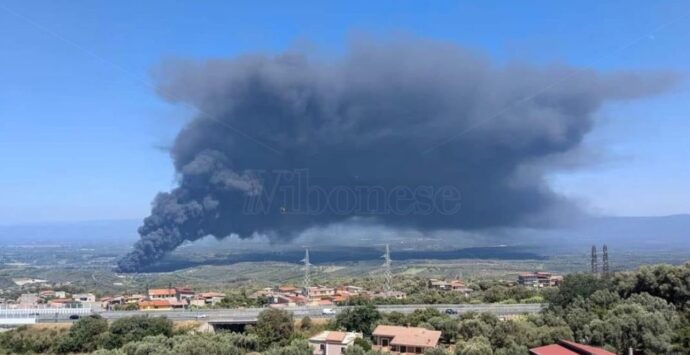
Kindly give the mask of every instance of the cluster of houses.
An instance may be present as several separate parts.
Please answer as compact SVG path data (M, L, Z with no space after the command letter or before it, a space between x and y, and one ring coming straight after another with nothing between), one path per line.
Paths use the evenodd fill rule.
M398 291L386 291L374 292L365 290L361 287L348 285L336 287L331 287L319 285L305 288L286 285L273 288L266 288L258 291L251 295L250 298L256 298L263 297L271 307L315 306L331 306L337 304L346 304L350 298L354 297L379 298L389 298L402 299L406 298L406 293Z
M441 336L441 331L429 330L424 328L384 325L377 325L372 334L374 350L398 355L417 354L424 354L427 350L435 348L439 345L439 340ZM361 333L334 331L324 331L314 336L309 339L313 355L340 355L345 353L347 348L354 345L356 339L363 337ZM562 355L573 354L616 355L604 349L577 343L572 341L561 340L556 343L529 349L529 355Z
M101 298L101 307L108 309L115 309L128 306L142 310L166 310L183 309L191 307L208 307L219 303L225 298L225 294L217 292L203 292L197 293L189 287L173 287L169 288L157 288L149 289L145 295L137 294Z
M427 350L437 347L441 335L440 331L429 330L424 328L383 325L378 325L372 333L373 349L396 354L422 354ZM355 344L356 338L363 338L361 333L335 331L324 331L309 339L314 355L339 355L345 353L345 349Z
M464 281L457 279L451 280L429 279L427 283L428 288L434 290L445 291L456 292L469 296L470 293L473 292L473 289L467 286Z
M91 307L97 303L95 294L87 293L71 294L65 291L44 290L36 293L26 293L22 294L15 300L3 300L3 306L11 308L35 308L39 307L58 308L74 308Z
M563 281L563 276L558 275L554 275L548 272L525 272L519 274L517 281L519 285L542 288L545 287L553 287L560 286Z

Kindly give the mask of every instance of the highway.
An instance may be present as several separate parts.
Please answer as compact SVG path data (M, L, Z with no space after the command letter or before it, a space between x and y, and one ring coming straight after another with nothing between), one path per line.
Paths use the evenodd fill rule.
M259 313L267 308L247 308L243 309L212 309L202 310L154 311L113 311L95 312L105 318L111 320L137 315L164 316L174 321L195 320L201 320L209 322L226 322L230 323L251 322L255 321ZM393 312L410 313L417 309L435 308L442 312L449 308L455 310L460 314L471 312L487 312L502 316L539 312L546 305L540 304L446 304L442 305L381 305L376 307L382 312ZM323 314L324 307L291 307L285 309L293 313L296 318L307 316L314 318L330 318L336 316L332 314L328 315ZM332 307L336 314L349 307Z
M125 317L141 315L166 317L174 321L198 320L213 323L250 323L256 321L258 314L267 308L206 309L202 310L136 311L114 311L94 310L87 308L60 309L46 308L35 308L33 309L0 309L0 320L7 322L23 322L28 321L46 323L55 323L70 322L89 314L97 314L109 320L114 320ZM421 305L380 305L376 308L382 312L393 312L410 313L418 309L435 308L442 312L451 309L456 311L458 315L470 312L487 312L502 316L506 316L527 313L538 313L546 304L441 304L435 305L423 304ZM293 313L296 318L307 316L314 318L331 318L349 307L327 307L334 312L325 315L324 307L309 307L308 306L283 308Z

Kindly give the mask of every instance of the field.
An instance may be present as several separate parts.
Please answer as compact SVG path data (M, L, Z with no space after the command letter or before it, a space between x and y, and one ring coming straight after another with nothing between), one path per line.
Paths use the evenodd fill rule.
M19 286L14 282L19 278L45 279L53 287L61 287L76 291L87 291L102 295L142 292L147 288L171 285L186 285L198 290L230 291L239 289L254 290L279 284L301 285L304 271L300 262L302 250L295 248L281 252L272 250L262 253L247 250L211 248L202 244L181 249L169 258L168 271L137 274L120 274L113 271L116 258L127 250L123 247L93 247L40 245L3 248L0 252L0 298L13 298L21 293L41 288L38 284ZM399 279L416 278L461 278L471 280L495 279L514 280L520 271L548 271L556 273L585 272L589 270L589 249L551 255L539 254L539 250L520 247L471 248L443 251L429 250L423 251L393 250L393 272ZM311 278L314 283L334 284L362 282L377 285L383 275L379 250L340 247L335 261L324 260L337 253L332 249L312 249L312 266ZM663 251L652 253L634 251L620 252L612 250L610 258L613 270L631 270L642 264L659 263L679 264L687 261L687 253ZM420 254L423 258L413 259L414 254ZM204 257L206 264L199 262Z

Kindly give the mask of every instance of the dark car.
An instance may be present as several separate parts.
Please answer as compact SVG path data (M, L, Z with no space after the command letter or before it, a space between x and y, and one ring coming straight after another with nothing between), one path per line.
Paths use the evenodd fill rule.
M79 315L73 314L74 315L70 315L69 318L71 320L77 320L81 317Z
M450 315L455 315L459 313L454 309L450 309L450 308L445 310L445 314Z

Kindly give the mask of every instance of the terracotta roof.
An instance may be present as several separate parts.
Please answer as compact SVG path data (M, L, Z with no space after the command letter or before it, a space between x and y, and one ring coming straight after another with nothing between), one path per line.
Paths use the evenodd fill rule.
M171 305L170 301L164 300L152 300L148 301L143 301L139 303L140 307L170 307Z
M199 296L203 298L208 298L221 297L225 297L225 294L217 292L203 292L205 293L200 293Z
M553 344L530 349L530 353L534 355L615 355L615 354L604 349L582 344L577 343L570 341L562 340L557 344Z
M174 289L149 289L148 292L149 295L154 296L177 295L176 294L177 291Z
M47 302L52 303L69 303L76 302L72 299L68 298L56 298L49 301Z
M330 331L326 338L326 342L334 342L341 343L345 338L347 334L348 333L337 331Z
M399 345L421 347L434 347L436 346L441 335L441 331L434 331L423 328L407 327L383 325L378 325L372 334L375 336L393 337L390 343L392 345Z
M530 349L530 354L537 355L577 355L579 354L557 344L553 344Z
M361 338L361 334L351 332L331 331L323 331L308 339L311 343L324 343L345 345L350 344L357 338Z

